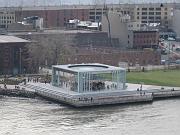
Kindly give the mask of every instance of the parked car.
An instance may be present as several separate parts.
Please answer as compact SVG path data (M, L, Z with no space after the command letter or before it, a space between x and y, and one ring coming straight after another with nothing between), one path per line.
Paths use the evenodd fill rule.
M177 50L179 53L180 49L180 48L176 48L176 52Z
M162 49L161 52L162 55L167 55L167 50L166 49Z
M175 64L180 64L180 59L179 59L175 61L177 63Z

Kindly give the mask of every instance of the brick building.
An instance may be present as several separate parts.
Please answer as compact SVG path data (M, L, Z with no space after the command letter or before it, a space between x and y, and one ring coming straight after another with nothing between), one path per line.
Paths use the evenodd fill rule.
M27 51L26 44L30 42L29 41L19 38L12 36L7 36L1 35L0 38L0 74L17 74L21 73L28 72L29 68L28 49Z
M33 60L41 64L38 66L50 66L54 64L58 64L83 63L92 63L96 62L99 63L103 63L111 65L118 65L119 62L126 62L130 65L140 64L141 65L147 65L149 64L156 65L160 64L160 55L158 52L150 50L142 51L144 50L127 51L123 50L119 47L114 45L113 47L109 45L108 37L107 33L102 32L98 32L74 30L66 31L59 30L57 31L47 31L40 33L36 32L31 34L16 33L15 35L22 38L26 39L30 39L37 42L37 45L31 46L33 57L38 56Z
M132 47L137 49L150 48L157 48L159 43L159 32L157 31L130 31L128 37L128 43L129 45L127 46L132 46Z
M43 18L44 20L44 27L64 27L66 22L70 19L77 19L81 20L97 22L101 21L102 17L103 14L106 13L107 9L112 11L116 11L121 13L124 15L130 15L132 21L139 22L144 23L142 24L151 23L161 23L163 26L170 27L172 23L172 12L174 8L180 7L180 4L178 3L177 2L175 6L173 3L163 3L165 4L157 3L152 3L148 4L149 3L145 4L108 4L106 9L103 5L72 5L50 6L45 6L27 7L17 8L15 11L16 22L18 21L22 21L23 18L30 16L38 16Z
M114 48L104 48L104 50L101 46L101 48L89 48L85 47L87 48L82 49L84 48L75 49L79 51L75 54L69 55L61 55L61 61L58 63L63 64L64 64L91 63L102 63L110 65L119 66L117 65L121 62L127 62L129 66L134 66L137 64L142 65L140 66L151 65L159 65L161 60L161 54L156 51L149 50L135 51L124 51Z

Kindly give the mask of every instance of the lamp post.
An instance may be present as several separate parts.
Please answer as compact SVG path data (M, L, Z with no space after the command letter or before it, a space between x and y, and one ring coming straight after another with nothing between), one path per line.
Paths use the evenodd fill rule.
M19 72L21 75L22 71L22 48L19 48Z
M169 70L170 58L170 40L168 38L168 50L169 48L168 55L168 68Z

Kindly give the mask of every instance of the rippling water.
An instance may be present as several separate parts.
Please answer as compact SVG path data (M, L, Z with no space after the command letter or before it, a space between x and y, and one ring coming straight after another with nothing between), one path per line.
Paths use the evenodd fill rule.
M66 106L65 105L57 104L43 100L37 99L16 98L8 97L0 97L0 135L62 135L60 134L67 135L97 135L151 135L180 135L180 99L163 100L154 102L149 104L120 105L103 107L89 108L77 109Z

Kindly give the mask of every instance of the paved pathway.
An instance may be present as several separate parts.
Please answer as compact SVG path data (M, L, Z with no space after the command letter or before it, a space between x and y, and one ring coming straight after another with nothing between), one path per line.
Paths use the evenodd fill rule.
M180 87L174 87L162 86L148 85L142 85L142 90L143 90L147 91L145 90L157 89L161 89L163 87L165 91L167 88L167 90L170 89L174 88L174 90L180 90ZM135 91L139 88L140 90L141 84L133 84L127 83L126 85L128 86L126 90L122 90L122 92L129 91ZM52 89L52 88L57 91L60 89L56 87L52 87L50 84L36 83L29 83L31 84L42 87L43 85L43 87ZM15 87L15 85L7 85L7 89L14 89ZM65 91L69 94L74 94L77 92ZM4 88L4 84L0 84L0 87L3 88ZM20 86L20 89L24 88L22 87L24 86ZM30 90L29 88L28 90ZM116 92L115 90L114 92Z
M173 87L163 86L149 85L142 85L142 90L146 90L155 89L161 89L163 87L165 89L170 89L174 88L176 90L180 90L180 87ZM127 83L128 89L128 91L131 91L135 89L138 90L136 89L141 87L141 84L133 84Z

